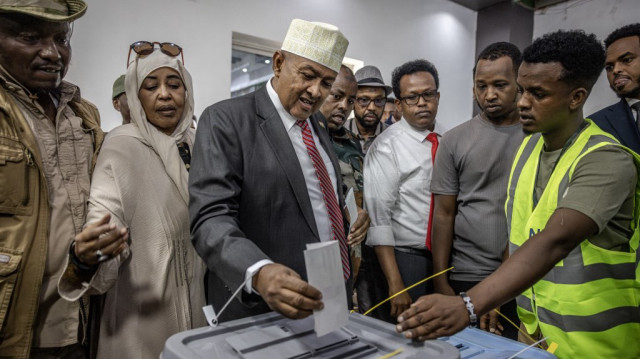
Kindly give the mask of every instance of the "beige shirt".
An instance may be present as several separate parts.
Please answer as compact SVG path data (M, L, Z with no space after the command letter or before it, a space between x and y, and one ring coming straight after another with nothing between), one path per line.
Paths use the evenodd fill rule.
M43 162L43 171L46 180L51 211L48 240L48 255L40 295L40 302L35 327L33 342L33 347L59 347L76 343L78 339L79 313L78 303L64 300L58 294L57 285L58 279L63 273L67 259L68 248L75 235L81 231L85 220L90 184L90 171L93 148L92 134L85 132L82 126L82 119L76 116L67 103L74 98L80 99L78 88L64 82L60 88L60 92L54 96L54 103L58 104L55 124L45 116L42 108L35 100L31 100L21 89L11 92L35 135Z
M358 139L360 143L362 148L363 154L367 155L366 154L369 148L378 135L389 126L382 121L381 120L377 126L376 124L376 129L373 135L365 139L361 134L357 126L357 119L351 118L345 122L344 127L354 134L354 136Z

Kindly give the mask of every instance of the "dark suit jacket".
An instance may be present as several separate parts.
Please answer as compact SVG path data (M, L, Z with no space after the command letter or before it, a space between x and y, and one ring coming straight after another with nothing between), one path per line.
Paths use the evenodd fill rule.
M247 268L262 259L269 259L289 267L307 279L303 255L306 245L320 240L302 170L292 144L274 105L264 87L251 94L217 103L207 108L200 119L193 151L189 181L191 230L194 247L209 267L208 282L208 301L219 311L224 303L243 282ZM265 302L256 295L249 295L243 291L241 301L234 301L219 319L224 321L269 312ZM339 165L326 130L318 127L317 119L310 120L322 146L331 159L338 183L342 187ZM340 207L344 207L343 191L338 191Z
M588 117L594 121L601 129L611 134L623 145L629 148L635 152L640 154L640 135L631 109L624 98L617 103L607 107L595 113Z

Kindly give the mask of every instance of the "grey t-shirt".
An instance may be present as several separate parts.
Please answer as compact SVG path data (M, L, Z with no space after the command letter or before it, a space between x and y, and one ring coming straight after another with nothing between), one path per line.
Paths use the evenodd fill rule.
M501 264L504 251L508 243L507 223L504 207L506 199L508 178L514 156L524 137L521 125L495 126L478 115L446 133L442 138L437 152L431 186L431 190L434 194L457 195L457 212L455 217L453 246L451 254L451 264L454 268L450 276L451 280L468 281L479 281L487 277Z

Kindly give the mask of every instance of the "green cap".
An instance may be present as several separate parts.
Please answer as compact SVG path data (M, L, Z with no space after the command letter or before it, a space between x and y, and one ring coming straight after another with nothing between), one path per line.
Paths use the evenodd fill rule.
M125 76L124 74L122 75L116 79L113 85L112 99L114 99L125 92Z
M62 22L72 21L82 16L86 12L87 4L81 0L0 0L0 13L18 13L31 16L45 21Z

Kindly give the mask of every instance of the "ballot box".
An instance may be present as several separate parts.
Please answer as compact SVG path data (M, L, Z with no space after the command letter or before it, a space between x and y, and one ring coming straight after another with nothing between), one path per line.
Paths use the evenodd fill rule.
M394 325L355 313L350 314L348 324L341 329L320 337L315 336L313 316L300 320L287 319L275 313L268 313L260 315L219 324L216 328L206 327L175 334L167 340L161 357L165 359L218 358L271 359L282 358L393 358L438 358L442 359L457 358L508 358L525 348L523 344L475 329L466 329L454 336L423 342L414 342L397 333ZM551 354L539 349L532 348L517 356L517 358L556 358Z

